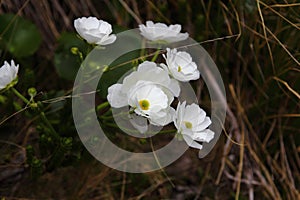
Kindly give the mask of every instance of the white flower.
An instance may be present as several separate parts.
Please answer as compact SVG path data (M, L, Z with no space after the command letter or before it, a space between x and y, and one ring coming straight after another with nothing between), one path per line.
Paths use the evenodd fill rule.
M3 66L0 69L0 90L5 88L14 81L17 77L18 69L19 69L19 65L15 65L14 61L12 59L10 64L6 61L5 61Z
M109 23L105 22L107 21L99 20L95 17L91 17L85 18L87 17L83 17L75 20L74 21L74 26L79 35L89 43L91 44L104 45L110 44L112 43L116 40L116 36L114 34L110 34L112 33L112 27Z
M182 51L177 51L177 49L172 49L171 51L168 47L167 50L167 54L162 56L165 58L167 66L165 64L161 64L162 67L167 71L176 79L183 82L187 82L191 80L195 80L199 79L200 73L195 62L192 61L192 59L191 55L186 52Z
M159 125L163 126L170 123L172 120L172 113L174 113L170 107L170 105L173 100L173 96L168 96L168 93L165 93L162 88L158 85L151 82L145 81L138 81L130 90L128 94L128 104L133 108L135 113L144 117L148 118L151 124L160 126Z
M115 108L120 108L128 105L133 108L135 113L141 116L148 118L150 123L154 125L163 126L171 122L175 111L170 105L174 99L174 97L178 97L180 92L178 81L171 79L166 71L156 65L156 63L146 61L139 65L137 70L131 73L125 77L122 83L118 83L113 85L108 88L108 94L107 99L111 106Z
M160 68L153 62L146 61L139 65L137 71L132 72L132 73L125 77L122 84L114 84L108 88L108 94L107 99L111 106L115 108L120 108L124 106L128 105L128 95L131 88L136 85L138 81L147 81L157 85L162 88L162 89L167 95L170 99L172 95L172 99L168 101L172 101L174 96L178 97L180 92L180 88L178 82L173 79L171 79L166 71Z
M146 26L143 24L139 25L139 28L142 36L151 41L160 42L164 42L171 43L180 41L185 40L189 37L188 33L180 33L181 29L181 25L178 24L174 25L167 26L166 24L160 23L154 23L151 21L146 21Z
M213 139L214 135L214 132L206 128L211 124L211 121L209 117L207 117L205 111L199 107L200 106L195 104L187 105L186 107L186 102L181 103L183 104L178 103L177 109L173 119L174 124L178 131L178 133L181 133L184 139L188 145L195 148L202 149L202 145L196 142L196 141L201 142L209 142Z

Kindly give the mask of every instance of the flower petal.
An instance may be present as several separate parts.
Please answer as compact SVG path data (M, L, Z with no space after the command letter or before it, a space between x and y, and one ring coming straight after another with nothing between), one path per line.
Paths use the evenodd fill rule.
M208 127L211 123L211 121L209 117L205 117L204 121L196 126L196 127L193 128L193 131L200 132L198 131L202 131Z
M115 108L120 108L125 106L128 105L127 102L127 95L122 92L122 84L114 84L108 88L108 94L107 99L111 106Z
M194 140L202 142L207 142L207 143L211 141L214 137L214 132L209 129L205 129L204 131L194 133L193 138Z
M141 133L144 134L148 129L147 119L138 115L132 114L131 117L133 117L129 120L132 125Z
M198 149L202 149L202 145L193 140L189 135L183 134L182 135L185 141L188 145L188 146Z
M97 44L102 45L107 45L115 42L116 38L116 35L112 34L112 35L107 36L109 35L104 36L101 40L102 41L97 43Z

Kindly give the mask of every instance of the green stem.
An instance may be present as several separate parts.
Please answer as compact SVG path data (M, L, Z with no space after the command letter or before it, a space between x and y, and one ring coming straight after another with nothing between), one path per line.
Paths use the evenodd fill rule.
M50 132L53 137L58 141L60 138L58 134L55 130L52 125L47 118L44 112L42 110L40 113L40 116L43 122L50 128Z
M11 90L15 93L14 94L20 98L24 103L28 104L31 102L26 98L14 88L12 86Z
M102 115L100 116L105 116L105 117L111 114L112 114L112 112L111 108L109 109Z
M105 103L100 104L96 107L96 111L99 111L109 106L109 103L107 102L103 102Z
M155 53L151 61L154 62L155 62L157 58L160 53L161 50L159 48Z
M53 137L58 140L60 138L59 136L47 118L45 114L42 110L40 104L42 103L38 102L37 104L40 112L40 116L42 120L50 129L50 131ZM14 88L12 87L11 89L17 97L18 96L24 103L28 104L33 103L35 103L33 100L33 99L30 101L27 99L19 92Z

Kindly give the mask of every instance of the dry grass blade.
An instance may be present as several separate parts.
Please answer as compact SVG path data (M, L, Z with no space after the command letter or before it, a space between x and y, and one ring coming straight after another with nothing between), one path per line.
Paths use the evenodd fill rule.
M129 7L125 1L121 0L118 1L122 4L122 5L127 11L136 21L138 24L142 24L142 23L141 19L136 15L138 14L135 14L133 10Z
M153 8L162 19L164 19L164 21L166 21L169 25L171 23L169 19L166 17L165 16L160 10L161 9L156 8L158 7L156 6L155 5L151 0L146 0L149 5L149 7Z
M300 30L300 27L299 27L294 23L290 21L290 20L286 18L278 12L275 10L271 8L271 7L264 3L260 1L261 4L267 8L268 8L273 12L283 19L295 28L299 30Z
M160 168L161 172L165 175L167 179L173 188L175 188L175 185L171 179L161 165L159 159L156 154L153 144L152 137L150 137L150 144L152 151L152 152L154 156L155 160Z
M151 186L144 191L139 195L135 197L129 198L129 200L139 200L146 196L150 195L153 191L154 191L160 186L166 182L170 180L166 179L164 180L163 180L159 182L154 185Z
M260 0L255 1L257 2L257 7L261 21L261 23L263 30L264 36L267 46L270 57L271 62L273 70L274 75L275 73L274 61L272 52L268 39L267 35L266 26L264 20L264 19L260 6Z
M237 186L235 198L237 200L239 199L241 183L243 167L244 153L244 146L240 146L240 152L239 163L237 175ZM239 115L241 115L244 111L244 110L241 105L239 100L234 90L233 85L229 85L229 88L234 101L237 106ZM241 128L240 133L241 137L240 139L240 143L244 144L245 140L245 129L243 124L241 124Z
M278 43L286 52L292 59L293 60L294 60L296 64L300 67L300 63L292 54L287 48L286 45L285 45L272 33L273 32L268 29L270 28L265 27L265 28L267 31Z
M263 186L268 190L269 194L270 195L271 195L273 199L277 199L280 200L282 199L280 194L275 184L271 175L265 166L261 161L255 152L250 145L247 145L248 149L252 157L258 164L262 170L262 171L265 175L266 176L266 180L260 171L256 170L257 175L259 175L259 176L263 182Z
M0 122L0 127L2 125L8 120L17 115L21 113L31 107L29 106L25 106L25 107L18 111L7 117L3 120Z
M291 7L300 6L300 3L287 3L285 4L279 4L269 5L269 7Z
M300 100L300 94L297 92L292 88L290 86L286 81L284 81L281 79L277 77L273 77L274 80L278 81L283 84L284 84L285 87L291 92Z

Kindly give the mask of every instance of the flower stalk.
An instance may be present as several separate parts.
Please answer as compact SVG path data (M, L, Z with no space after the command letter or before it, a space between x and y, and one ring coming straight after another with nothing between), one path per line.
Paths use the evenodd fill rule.
M157 58L159 55L161 51L159 47L158 51L157 49L154 55L151 60L153 62L154 62L158 59Z
M35 103L33 98L30 99L32 100L29 100L25 97L17 90L13 87L12 86L11 91L25 103L28 105L29 105L34 108L36 108L37 107L40 113L40 117L43 122L49 127L51 135L57 140L60 138L58 134L53 127L47 118L45 114L42 110L42 106L41 102L39 102Z
M30 101L26 98L19 92L13 87L11 89L15 95L21 99L24 103L29 104L30 104Z

